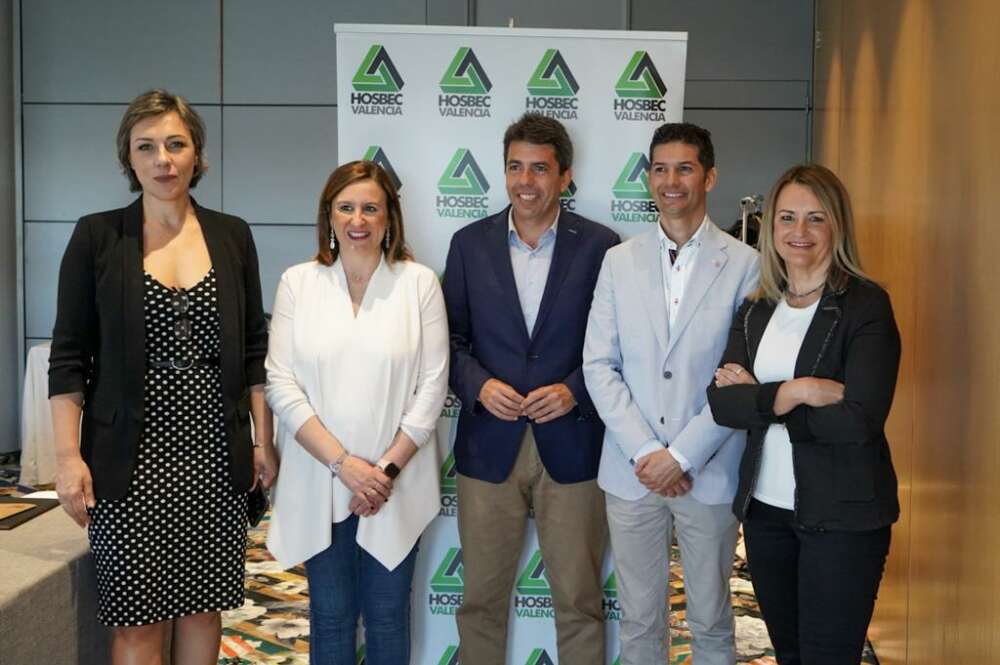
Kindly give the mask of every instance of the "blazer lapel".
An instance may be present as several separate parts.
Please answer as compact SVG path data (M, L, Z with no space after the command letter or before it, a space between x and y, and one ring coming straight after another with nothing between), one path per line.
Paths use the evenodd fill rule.
M704 238L685 287L681 304L671 331L667 352L669 354L692 319L700 304L728 261L728 256L724 250L725 244L717 234L721 234L710 220L706 220L708 227L704 229Z
M632 266L636 280L637 293L641 294L641 301L648 316L661 350L665 352L668 344L668 314L666 308L658 231L654 229L642 236L635 246Z
M531 335L532 339L540 329L553 306L560 288L566 277L573 262L580 239L579 223L567 213L563 213L560 217L556 233L556 241L552 260L535 324Z
M217 294L216 303L220 319L220 327L223 340L239 340L234 348L241 349L240 328L241 309L238 304L238 278L235 271L239 268L232 260L233 254L227 247L227 235L223 226L225 222L215 212L200 206L192 198L192 205L198 219L215 274ZM230 366L230 361L240 354L222 353L222 375L224 383L231 383L241 376L240 366ZM239 394L239 390L228 384L225 388L228 394Z
M143 395L143 386L145 367L144 275L143 258L143 215L142 196L124 210L122 237L122 281L123 286L122 301L123 341L126 368L128 368L125 388L128 395ZM137 401L139 411L129 414L134 418L141 418L142 398Z
M796 362L794 377L813 376L820 360L826 344L831 333L840 320L842 312L837 299L833 293L824 293L805 335Z
M499 298L506 304L521 323L520 329L524 331L526 342L528 338L528 334L522 308L519 300L510 257L507 220L509 211L509 206L493 217L485 227L487 253L499 294Z

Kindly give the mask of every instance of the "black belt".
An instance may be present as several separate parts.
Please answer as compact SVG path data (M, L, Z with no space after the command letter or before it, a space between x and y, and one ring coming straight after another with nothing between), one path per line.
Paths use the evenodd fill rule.
M153 369L166 369L185 370L197 367L218 367L220 362L218 357L210 358L192 358L178 358L167 360L151 360L147 361L147 367Z

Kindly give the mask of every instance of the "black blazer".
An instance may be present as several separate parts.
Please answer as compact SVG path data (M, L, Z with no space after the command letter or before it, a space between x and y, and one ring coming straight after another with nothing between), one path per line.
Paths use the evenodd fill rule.
M812 376L831 379L845 384L844 401L823 408L800 405L780 418L772 412L780 381L758 385L708 386L708 399L717 424L750 431L741 464L733 512L744 520L759 471L765 434L772 423L784 422L792 444L796 492L795 520L800 526L820 530L869 530L889 525L898 519L897 482L884 429L894 393L900 358L900 339L887 292L873 283L852 278L842 291L824 293L804 339L795 364L794 377ZM752 372L759 344L776 305L763 300L745 302L735 316L726 350L720 364L737 363Z
M65 252L60 268L57 307L49 367L49 396L82 391L84 398L80 451L91 470L96 498L116 499L126 494L132 475L143 422L145 355L143 252L143 210L141 197L126 208L97 213L79 219ZM252 483L253 470L249 412L249 386L265 382L264 360L267 347L267 325L262 306L257 256L251 232L244 220L200 207L192 201L216 275L222 340L220 364L226 430L234 492L246 492Z
M605 252L620 241L618 235L606 227L565 210L560 213L553 256L533 332L527 331L512 269L509 245L508 209L468 225L453 234L442 285L448 315L451 349L450 386L462 402L454 448L457 470L464 475L497 484L507 479L514 465L527 424L525 416L511 423L494 417L478 401L478 393L489 378L496 377L525 395L537 387L564 382L578 403L576 409L548 423L532 426L541 460L549 474L559 483L575 483L597 477L604 429L587 391L582 374L582 348L592 297Z

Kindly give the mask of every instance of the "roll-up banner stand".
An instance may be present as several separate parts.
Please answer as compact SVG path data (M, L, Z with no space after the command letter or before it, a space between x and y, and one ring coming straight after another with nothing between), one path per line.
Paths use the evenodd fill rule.
M658 216L648 188L648 146L655 127L682 119L687 33L336 24L339 163L366 158L382 165L399 186L407 239L418 261L442 273L452 233L466 224L503 209L508 202L505 186L502 139L505 128L527 110L557 118L566 126L574 145L573 180L560 199L563 207L615 229L624 239L648 229ZM451 451L459 409L457 398L449 395L437 431L442 487L440 513L421 538L412 598L413 664L456 665L458 639L454 616L463 596L462 554L457 531L456 476ZM512 595L507 659L510 665L543 665L557 662L554 609L534 527L530 521ZM607 620L607 663L617 662L619 609L610 551L605 562L604 609Z

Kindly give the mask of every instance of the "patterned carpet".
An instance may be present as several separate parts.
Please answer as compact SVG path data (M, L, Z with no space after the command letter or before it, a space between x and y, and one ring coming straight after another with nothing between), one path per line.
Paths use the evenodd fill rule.
M307 665L309 628L308 615L308 593L304 570L300 566L284 572L272 559L264 546L267 522L266 517L259 527L250 531L246 578L247 599L245 607L223 614L223 641L218 665ZM764 624L760 617L742 551L739 547L731 585L736 616L737 647L741 665L776 665ZM683 577L675 548L671 574L672 640L671 665L691 665L690 634L684 621L685 600ZM874 654L867 650L862 664L877 664ZM358 665L364 664L363 648L358 655ZM416 663L413 665L439 665L432 663Z

